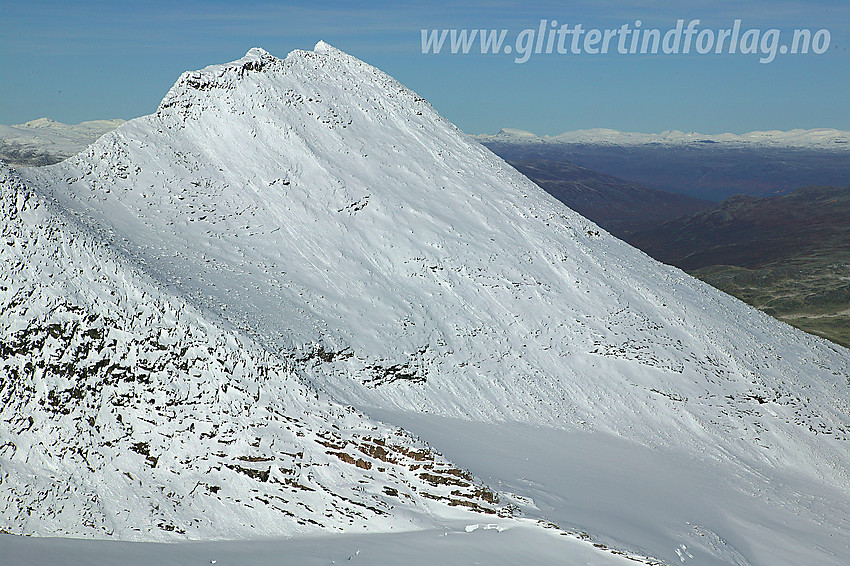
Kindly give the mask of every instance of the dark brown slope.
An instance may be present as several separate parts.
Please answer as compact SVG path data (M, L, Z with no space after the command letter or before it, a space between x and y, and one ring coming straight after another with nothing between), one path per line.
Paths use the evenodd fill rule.
M509 160L510 164L557 199L618 237L628 240L630 234L648 229L662 223L712 207L715 203L687 196L649 188L564 161L544 159Z
M715 265L731 265L748 268L756 268L777 262L806 257L833 257L837 254L850 253L850 188L808 187L780 197L764 198L738 196L728 199L715 208L677 219L635 234L630 238L630 242L659 260L690 271Z
M850 347L850 188L808 187L784 196L769 198L733 197L712 209L666 223L631 236L628 241L661 261L678 266L709 283L790 324Z

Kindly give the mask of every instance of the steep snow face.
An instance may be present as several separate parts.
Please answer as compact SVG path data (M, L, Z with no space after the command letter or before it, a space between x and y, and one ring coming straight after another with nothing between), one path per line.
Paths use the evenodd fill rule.
M566 208L438 115L426 102L380 71L321 42L314 51L295 51L282 61L256 48L238 61L183 74L153 115L128 122L78 156L52 167L22 171L25 180L170 292L248 336L274 354L291 362L316 387L353 406L483 421L521 421L537 425L613 433L634 443L677 451L717 463L732 478L770 475L777 468L789 469L813 485L827 485L848 502L850 365L846 350L799 332L633 249Z
M180 300L163 295L149 282L125 268L123 259L101 249L86 232L32 192L6 168L0 172L0 210L5 218L0 246L0 410L0 529L5 533L149 540L239 538L319 532L395 531L431 527L450 517L477 516L459 509L495 514L502 511L498 496L405 432L377 423L316 393L294 377L290 367L240 335L217 328Z

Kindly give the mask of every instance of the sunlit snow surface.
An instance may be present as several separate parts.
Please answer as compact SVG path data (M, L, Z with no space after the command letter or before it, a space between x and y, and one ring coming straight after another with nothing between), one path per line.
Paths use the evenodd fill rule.
M68 566L188 566L330 566L334 564L350 566L418 566L453 565L514 566L527 563L543 566L634 566L640 563L624 557L599 551L588 543L537 528L517 527L505 530L493 523L469 524L456 523L445 528L398 534L372 534L307 537L283 541L268 541L158 544L52 539L14 538L0 535L0 550L6 563L21 566L63 565Z
M349 405L410 430L499 490L532 517L546 518L610 544L679 564L843 564L850 559L848 351L793 329L633 249L566 208L436 114L424 100L375 69L321 42L313 52L296 51L281 61L256 48L240 61L183 74L153 115L128 122L78 156L52 167L21 171L21 181L80 231L103 243L129 271L143 273L147 283L197 310L199 320L237 334L296 373L300 382L327 395L329 406ZM423 525L444 511L430 508L417 515ZM9 308L4 311L4 332L18 324ZM181 525L191 519L176 512L173 519ZM420 481L408 465L409 482Z

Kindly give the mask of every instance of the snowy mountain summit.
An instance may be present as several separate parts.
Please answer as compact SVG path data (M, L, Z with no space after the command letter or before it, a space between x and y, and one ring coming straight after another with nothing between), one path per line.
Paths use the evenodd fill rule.
M154 114L127 122L76 156L50 167L3 172L5 278L0 289L3 376L0 439L0 508L6 531L134 538L251 536L323 530L417 528L459 512L506 514L514 507L640 554L696 564L774 564L790 556L802 563L838 564L850 556L849 352L778 322L668 266L657 263L562 205L437 114L426 101L377 69L320 41L313 51L293 51L283 60L254 48L240 60L182 74ZM406 433L371 420L364 413L404 425L424 438L445 426L454 433L435 448L448 455L468 437L527 429L516 459L528 460L545 439L595 438L588 452L566 452L550 468L582 461L609 490L597 501L581 505L579 484L532 482L496 454L507 447L482 441L460 468ZM641 466L669 460L667 485L637 485ZM487 488L474 475L499 482L501 495ZM641 511L641 523L622 524L622 515ZM644 490L663 494L637 509Z

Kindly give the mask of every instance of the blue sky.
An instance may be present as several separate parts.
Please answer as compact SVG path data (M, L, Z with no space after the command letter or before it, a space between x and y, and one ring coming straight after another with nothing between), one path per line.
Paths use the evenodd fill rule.
M0 123L17 123L44 116L70 123L99 118L129 118L151 113L181 72L235 59L255 45L282 57L295 48L310 49L320 38L382 69L428 99L443 115L470 133L494 132L502 127L516 127L548 135L592 126L651 133L671 129L712 133L775 129L829 127L850 130L850 3L845 0L720 2L699 0L670 3L658 0L628 1L530 2L457 0L430 2L163 2L3 2L0 20ZM541 18L589 28L615 28L640 18L644 28L672 29L678 19L701 19L700 28L727 28L740 18L744 28L781 29L784 41L794 28L829 29L832 38L826 54L780 55L770 64L759 64L759 55L618 55L565 55L541 53L522 65L506 54L422 54L420 29L508 29L508 43L524 28L536 28Z

